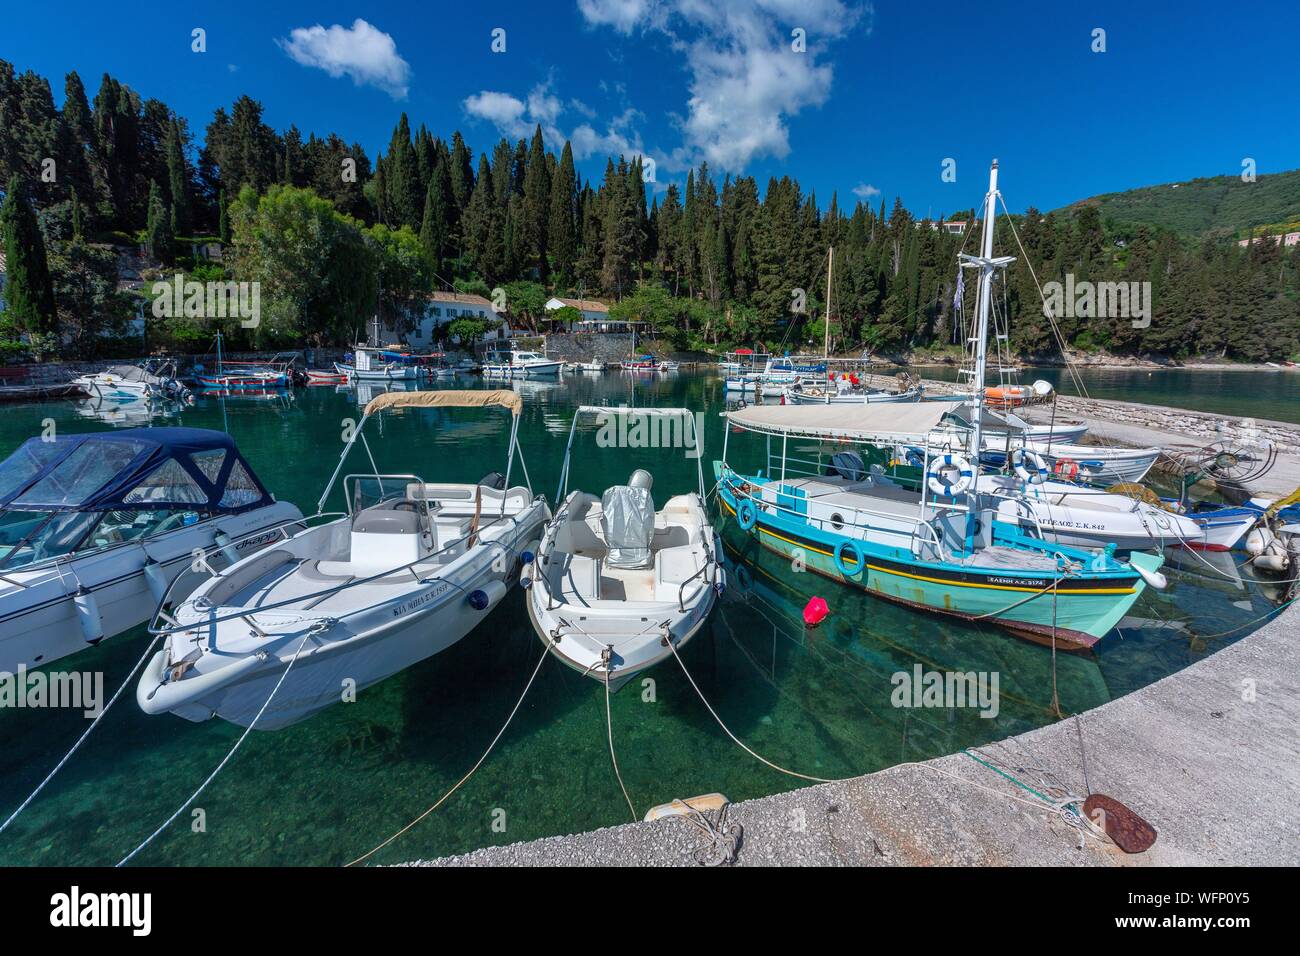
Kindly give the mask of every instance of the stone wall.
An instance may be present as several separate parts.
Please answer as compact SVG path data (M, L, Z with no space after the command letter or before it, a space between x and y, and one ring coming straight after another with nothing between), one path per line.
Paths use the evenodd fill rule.
M610 333L560 333L547 335L545 341L545 349L548 357L570 362L601 361L607 363L617 363L628 357L633 347L633 338L632 334Z

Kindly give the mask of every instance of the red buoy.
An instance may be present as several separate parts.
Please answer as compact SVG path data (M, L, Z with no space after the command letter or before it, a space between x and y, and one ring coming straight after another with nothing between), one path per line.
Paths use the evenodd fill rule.
M818 626L829 614L829 609L825 600L819 597L813 597L809 601L803 611L803 618L806 625L810 627Z

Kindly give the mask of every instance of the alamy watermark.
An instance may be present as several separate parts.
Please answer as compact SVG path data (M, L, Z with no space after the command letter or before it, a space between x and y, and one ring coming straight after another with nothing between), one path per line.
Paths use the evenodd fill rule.
M978 708L980 718L995 719L999 712L999 672L925 671L921 664L916 664L911 672L903 671L895 672L890 678L894 687L890 702L896 708Z
M61 708L82 709L86 718L96 718L103 710L103 672L86 672L28 671L25 665L19 665L16 673L0 670L0 708Z
M704 414L631 409L621 405L620 410L600 413L596 416L598 427L596 441L599 448L685 448L687 458L701 458L703 451L703 438Z
M155 318L194 318L204 320L238 318L242 328L257 328L260 324L260 282L210 281L185 280L183 275L178 273L172 280L155 282L151 288L153 298L152 313Z
M1150 282L1106 282L1076 281L1072 273L1067 273L1064 285L1053 280L1044 284L1045 310L1051 318L1128 318L1135 330L1150 327L1152 307L1152 290Z

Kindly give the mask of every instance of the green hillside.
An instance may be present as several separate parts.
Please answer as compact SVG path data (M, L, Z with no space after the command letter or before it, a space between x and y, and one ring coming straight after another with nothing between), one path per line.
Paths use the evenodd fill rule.
M1250 230L1275 232L1285 225L1300 222L1300 169L1287 172L1261 175L1252 183L1243 182L1240 177L1227 175L1196 179L1188 182L1144 187L1123 192L1100 195L1074 203L1060 211L1070 213L1085 205L1098 206L1103 221L1111 220L1118 226L1145 224L1162 226L1188 237L1246 235ZM1263 225L1279 228L1263 230Z

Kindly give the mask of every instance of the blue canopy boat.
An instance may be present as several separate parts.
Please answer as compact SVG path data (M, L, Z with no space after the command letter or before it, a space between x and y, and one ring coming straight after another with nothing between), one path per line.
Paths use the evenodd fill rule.
M29 439L0 465L0 670L40 666L147 621L169 585L180 576L172 595L185 595L211 573L266 546L303 517L293 504L275 502L227 434L207 430L165 427Z

